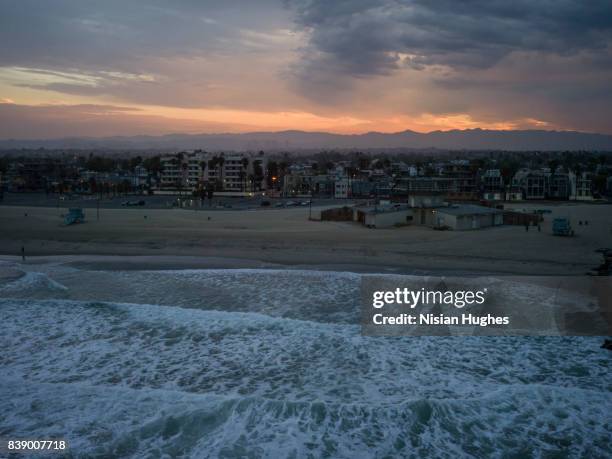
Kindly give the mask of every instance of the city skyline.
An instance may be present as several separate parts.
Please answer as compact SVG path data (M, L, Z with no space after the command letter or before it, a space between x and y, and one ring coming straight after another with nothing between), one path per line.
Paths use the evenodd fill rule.
M51 2L44 7L28 1L1 4L0 38L5 44L0 50L0 138L58 138L68 136L157 135L177 132L202 133L297 130L345 133L418 131L483 128L500 130L541 129L612 133L612 5L608 2L513 2L401 2L382 0L368 2L270 1L242 4L238 2L107 2L95 5L66 0Z

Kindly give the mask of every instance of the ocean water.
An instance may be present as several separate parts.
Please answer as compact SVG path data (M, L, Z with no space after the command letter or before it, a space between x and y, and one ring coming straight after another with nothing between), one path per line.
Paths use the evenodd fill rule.
M67 438L71 457L286 457L290 458L483 457L612 457L612 386L610 352L600 349L601 337L362 337L359 322L359 274L294 270L91 271L58 264L22 265L3 263L18 275L0 281L0 438Z

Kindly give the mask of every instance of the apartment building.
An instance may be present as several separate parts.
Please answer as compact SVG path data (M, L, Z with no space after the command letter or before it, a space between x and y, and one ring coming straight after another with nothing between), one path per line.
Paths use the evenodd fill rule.
M261 154L237 153L212 153L202 151L182 152L161 157L162 169L160 184L161 189L184 189L193 190L199 187L212 187L218 191L247 192L263 190L266 186L265 176L267 169L267 158Z
M515 175L513 179L512 186L521 189L524 199L545 199L548 197L549 185L549 179L550 173L542 170L520 169Z
M587 172L577 173L569 172L570 192L569 200L589 201L594 199L592 192L592 174Z
M549 181L549 198L551 199L568 200L571 193L571 184L569 174L562 172L556 172L551 175Z

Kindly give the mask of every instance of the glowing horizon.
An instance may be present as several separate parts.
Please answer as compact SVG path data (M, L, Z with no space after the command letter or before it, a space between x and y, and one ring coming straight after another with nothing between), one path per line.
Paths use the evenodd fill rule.
M612 25L592 19L612 14L612 7L570 1L557 11L556 24L542 23L545 7L528 3L500 9L486 2L476 2L468 8L449 8L416 0L401 5L387 0L375 0L368 6L348 4L336 8L317 0L266 0L254 5L231 1L169 6L163 2L109 2L94 9L72 0L54 2L51 9L26 1L0 6L5 24L0 29L0 40L11 45L0 48L0 138L40 138L181 133L233 133L292 130L346 134L411 131L426 132L476 128L500 130L533 129L612 133L612 64ZM175 31L170 35L159 32L163 29Z

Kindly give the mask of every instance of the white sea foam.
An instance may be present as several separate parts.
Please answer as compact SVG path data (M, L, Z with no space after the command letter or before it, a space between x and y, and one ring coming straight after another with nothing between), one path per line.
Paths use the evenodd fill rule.
M612 390L609 352L600 349L598 338L544 337L467 337L375 338L362 336L357 321L359 275L327 272L249 270L212 270L125 272L84 272L36 267L42 271L21 282L22 289L0 290L0 315L4 321L0 341L0 434L18 437L68 437L75 453L90 457L366 457L378 456L489 457L504 451L507 456L605 457L611 451L612 425L608 422Z
M44 273L38 272L26 272L25 274L17 279L0 286L0 296L12 296L16 294L23 297L27 297L33 295L39 295L66 291L67 287L54 280Z

